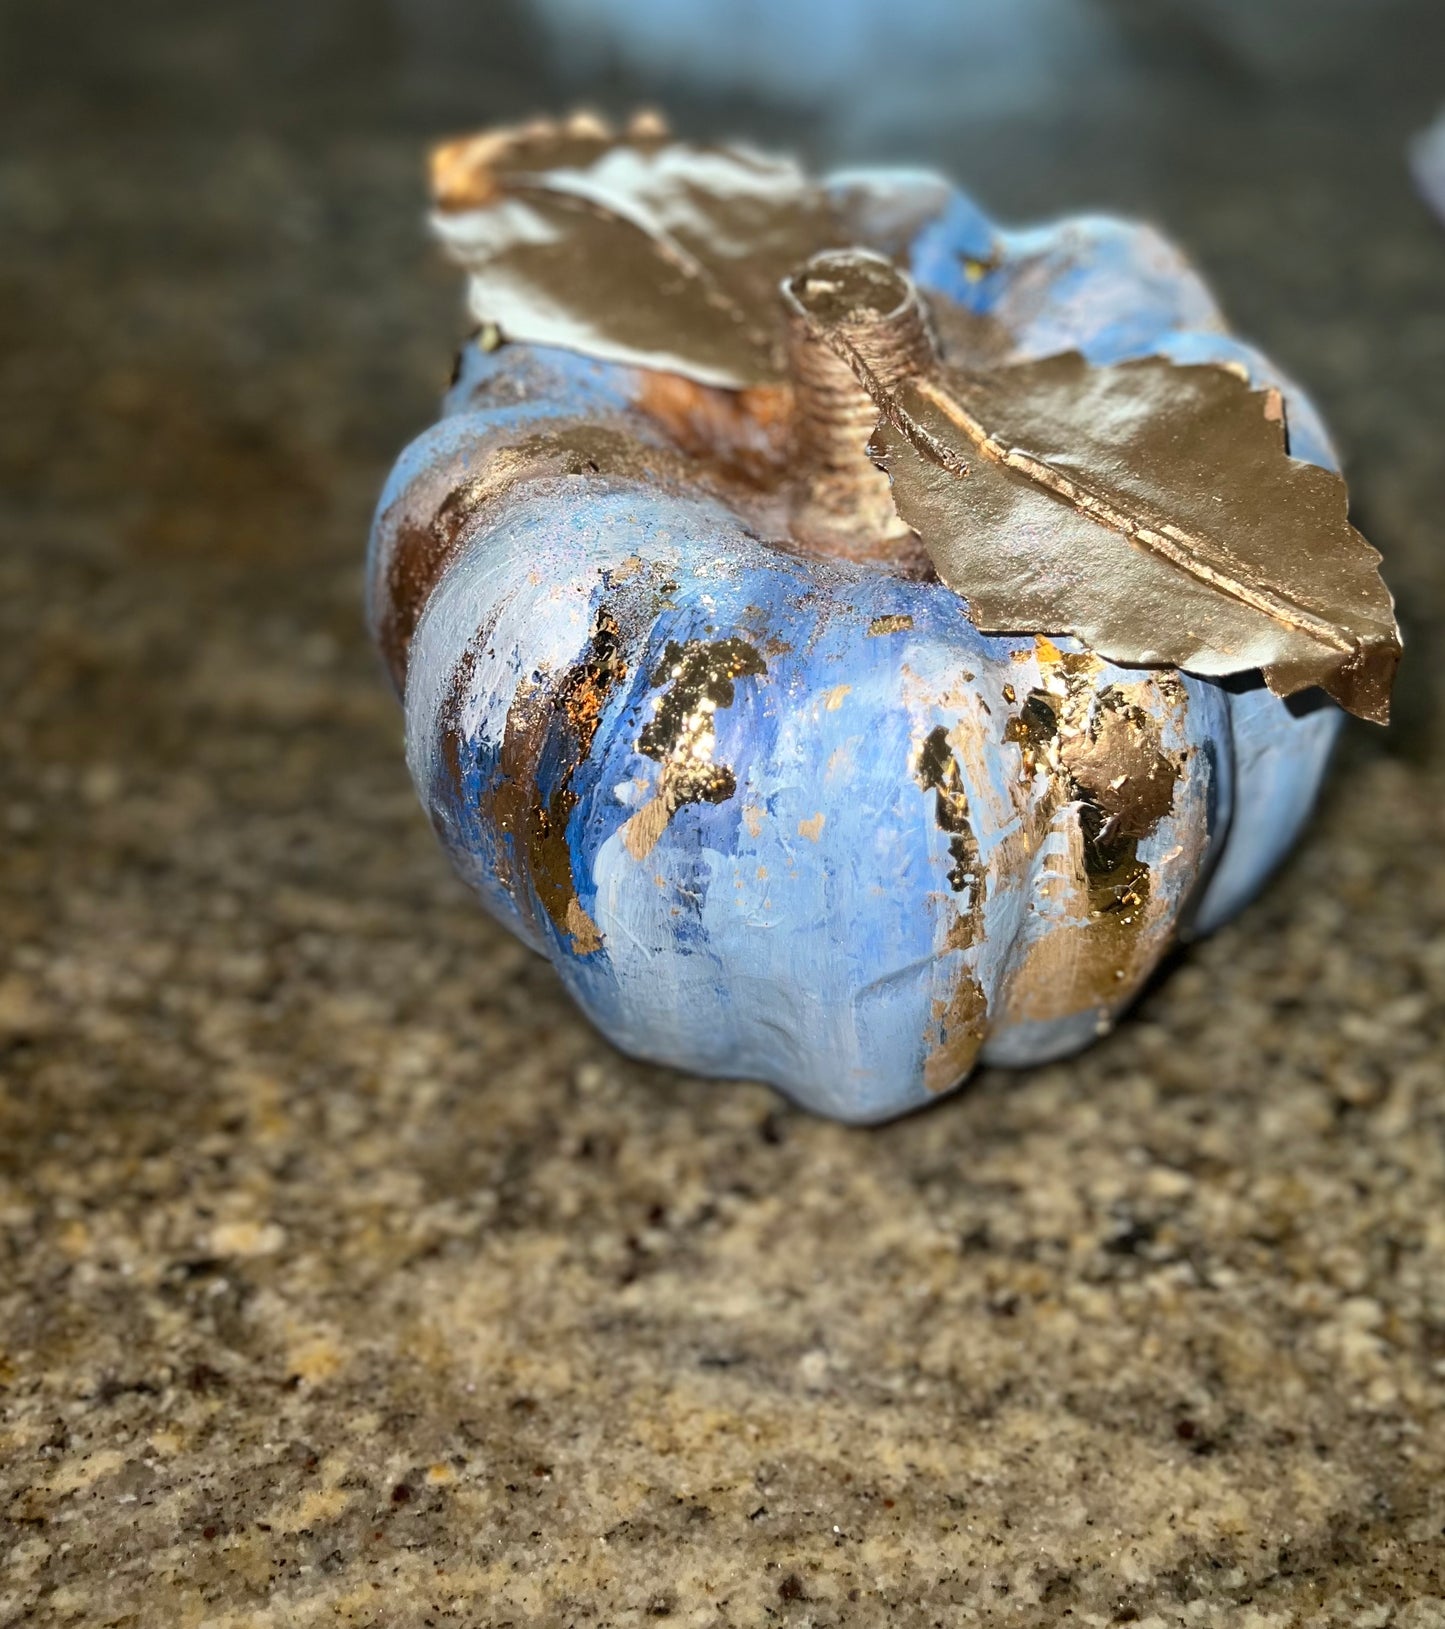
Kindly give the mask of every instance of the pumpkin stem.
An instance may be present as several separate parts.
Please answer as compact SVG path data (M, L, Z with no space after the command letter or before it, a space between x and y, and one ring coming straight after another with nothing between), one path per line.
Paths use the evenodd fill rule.
M850 249L818 253L781 285L788 322L788 357L795 398L793 433L794 495L790 528L796 541L810 551L891 565L910 574L927 575L931 566L916 534L897 514L888 477L868 456L867 445L880 413L846 364L818 334L823 327L842 334L882 381L891 384L931 367L936 354L923 305L911 280L886 258L866 250Z

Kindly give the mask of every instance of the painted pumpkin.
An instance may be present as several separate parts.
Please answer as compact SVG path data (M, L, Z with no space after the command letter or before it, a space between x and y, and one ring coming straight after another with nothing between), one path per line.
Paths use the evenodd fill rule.
M369 616L405 706L408 765L444 847L493 915L549 960L589 1018L623 1051L707 1075L765 1079L820 1113L863 1123L897 1115L960 1083L978 1060L1015 1066L1063 1056L1108 1029L1175 940L1214 929L1248 900L1293 842L1314 798L1342 713L1317 688L1283 699L1251 672L1206 678L1171 666L1120 665L1061 629L983 633L889 505L888 479L863 452L878 414L832 361L795 344L790 377L755 384L573 348L529 342L513 320L466 345L439 423L403 453L381 500L370 552ZM1178 255L1150 230L1093 218L1025 232L1000 232L961 194L929 178L873 172L827 185L867 204L859 238L908 274L938 332L963 329L1011 364L1077 350L1093 366L1149 356L1227 365L1284 394L1292 458L1332 467L1330 446L1309 402L1257 355L1226 334L1213 300Z

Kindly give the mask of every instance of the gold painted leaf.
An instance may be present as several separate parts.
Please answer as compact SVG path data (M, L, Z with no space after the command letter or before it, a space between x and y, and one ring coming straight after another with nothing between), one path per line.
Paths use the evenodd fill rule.
M1158 356L1097 368L1076 352L969 375L944 367L885 386L854 352L849 359L883 415L871 449L891 477L898 512L919 534L942 581L966 599L972 620L984 631L1071 634L1111 661L1128 666L1164 665L1215 678L1258 669L1282 697L1318 685L1359 716L1384 723L1400 647L1391 598L1378 572L1380 556L1348 522L1346 487L1338 474L1288 456L1282 400L1220 365L1179 365Z
M738 388L782 382L787 377L779 283L815 252L868 238L884 249L901 244L943 197L942 184L921 177L882 201L863 184L827 190L792 162L739 147L701 147L672 142L656 116L641 115L620 135L589 114L558 123L543 122L490 132L439 147L431 157L436 230L451 256L470 272L472 311L479 321L494 323L506 337L683 375L702 384Z
M1346 487L1337 474L1289 457L1283 401L1225 366L1176 364L1160 356L1097 368L1075 352L1012 365L984 366L974 346L972 372L896 345L887 326L918 306L917 292L891 260L940 206L942 184L931 180L820 186L793 163L740 148L700 148L670 141L659 120L644 114L619 135L589 115L484 133L433 153L436 228L450 251L470 272L473 313L513 340L570 349L747 401L751 386L790 387L753 394L793 406L792 457L780 475L805 499L822 478L844 481L849 499L818 536L795 535L807 546L897 562L896 538L859 497L875 477L855 436L845 361L863 390L853 401L866 424L869 397L882 415L871 450L891 478L891 501L904 525L918 534L941 580L967 601L972 620L984 631L1072 635L1121 666L1168 666L1215 678L1258 670L1280 696L1320 685L1350 711L1384 722L1400 641L1376 552L1348 523ZM843 393L798 350L797 319L845 381ZM958 313L936 298L928 312L933 333L948 332ZM849 266L891 289L883 303L849 279ZM815 447L804 431L818 418L830 433ZM794 501L793 522L812 511Z

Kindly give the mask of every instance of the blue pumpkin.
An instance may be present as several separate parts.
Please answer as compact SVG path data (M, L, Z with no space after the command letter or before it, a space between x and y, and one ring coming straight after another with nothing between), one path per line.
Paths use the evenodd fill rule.
M549 960L586 1014L624 1052L707 1075L764 1079L815 1111L855 1123L888 1119L958 1085L978 1060L1019 1066L1068 1054L1111 1026L1174 941L1215 928L1243 907L1289 848L1313 801L1342 714L1320 696L1283 702L1254 678L1225 682L1111 665L1069 640L981 634L956 595L936 581L775 545L690 468L665 376L537 346L467 346L440 422L403 453L381 499L369 557L369 616L405 702L408 760L420 797L454 863L497 919ZM1097 364L1148 354L1240 365L1287 396L1293 456L1332 466L1329 442L1309 402L1255 353L1227 335L1210 295L1177 253L1149 229L1097 218L1005 233L954 191L915 235L906 265L920 289L996 322L1016 360L1076 348ZM636 451L627 469L531 467L526 452L551 430L620 425ZM879 197L915 177L866 176Z

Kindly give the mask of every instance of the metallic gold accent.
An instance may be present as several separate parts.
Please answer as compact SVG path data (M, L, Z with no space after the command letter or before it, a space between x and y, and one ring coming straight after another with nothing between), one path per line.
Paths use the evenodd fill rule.
M670 142L646 121L616 135L592 115L557 123L540 121L444 144L431 155L436 229L451 252L472 273L473 311L516 340L571 348L728 387L780 383L784 378L782 327L774 293L781 278L820 247L845 245L852 236L843 206L792 162L741 149L692 147Z
M666 686L637 740L637 750L662 765L655 796L631 817L623 829L623 841L629 852L639 861L649 854L676 810L689 802L721 803L735 794L738 785L731 767L714 762L716 739L715 714L735 701L735 679L766 674L766 662L753 646L739 637L714 641L668 642L662 666L651 680L654 687Z
M960 976L951 999L934 1003L932 1015L939 1036L924 1061L923 1078L925 1089L933 1095L949 1090L971 1071L984 1042L988 1017L986 997L976 978L965 970Z
M470 271L472 309L515 341L560 346L729 388L782 384L787 376L779 282L813 253L862 243L901 259L919 231L946 206L950 190L939 180L914 176L883 199L868 183L820 184L795 163L746 148L700 147L669 141L662 119L645 111L617 132L592 113L494 130L442 144L430 156L435 229L453 257ZM1007 343L999 325L943 300L949 356L975 363Z
M528 834L529 869L534 889L555 926L572 935L574 952L583 956L601 947L602 937L577 900L567 826L578 799L571 787L572 776L589 754L607 702L627 674L619 626L613 613L605 606L599 611L591 645L583 661L569 671L554 693L551 709L565 720L570 732L559 781L545 807L534 807Z
M1137 685L1097 687L1098 660L1089 653L1061 653L1050 642L1039 663L1045 683L1029 692L1005 727L1005 739L1019 747L1025 778L1043 782L1046 793L1031 817L1039 841L1050 828L1064 838L1064 852L1051 869L1065 908L1060 923L1033 941L1008 986L1003 1005L1006 1020L1051 1020L1094 1006L1102 1024L1139 989L1167 940L1169 921L1149 867L1139 856L1139 846L1173 810L1181 764L1163 748L1159 702L1179 713L1188 703L1183 687L1146 679ZM1198 854L1179 851L1166 863L1194 868ZM1197 834L1184 832L1185 842L1197 841Z
M604 940L597 926L574 895L567 901L564 922L566 930L571 934L575 953L582 956L591 954L603 946Z
M970 373L941 366L901 380L880 374L839 323L820 329L883 415L871 449L890 474L899 514L917 529L942 580L967 599L972 620L985 632L1033 630L1076 636L1112 661L1131 666L1170 666L1215 677L1258 669L1278 695L1320 685L1350 712L1384 723L1401 646L1391 598L1378 573L1379 555L1348 522L1346 485L1337 473L1289 457L1279 393L1255 391L1229 367L1179 365L1159 356L1095 368L1077 353Z
M917 780L924 789L935 791L935 822L949 837L949 851L953 863L948 873L949 886L955 892L969 891L974 909L982 904L983 876L978 846L971 827L966 793L957 759L949 742L947 729L941 725L930 732L920 751L916 773Z
M870 621L867 631L867 637L875 637L912 630L914 623L913 616L906 614L888 614L875 617Z
M570 782L589 754L609 698L628 673L622 654L622 632L614 612L604 606L599 612L590 645L582 660L551 685L520 685L506 719L496 783L484 796L482 813L505 838L497 865L498 881L509 891L525 917L536 922L523 876L529 878L537 899L558 932L569 934L575 954L587 955L603 947L602 936L578 899L566 829L578 800ZM542 803L537 784L538 771L547 748L553 748L557 780L547 801Z
M771 541L873 562L918 577L936 573L968 601L971 619L983 630L1070 633L1124 666L1171 666L1213 677L1259 669L1281 696L1319 685L1360 716L1384 721L1401 642L1375 554L1347 521L1345 485L1335 473L1289 458L1285 405L1278 390L1252 391L1241 365L1182 366L1159 356L1098 368L1074 353L1000 366L1007 336L936 300L947 360L939 362L924 306L908 278L881 256L846 244L883 228L857 188L824 189L787 160L669 143L659 123L645 118L618 134L591 113L494 132L440 148L433 160L438 230L472 273L476 315L508 337L568 347L707 388L764 387L775 394L764 415L648 382L646 406L683 456L695 456L711 488L739 493L746 522ZM796 489L789 495L777 461L792 379ZM863 454L872 411L884 414L873 448L894 482L891 491ZM420 541L405 553L434 581L433 550Z
M934 816L937 827L947 835L950 860L947 879L951 891L965 896L945 943L945 951L966 951L975 945L983 930L983 914L987 891L986 874L971 822L962 771L946 727L939 725L928 734L919 751L914 777L925 791L934 792ZM924 1084L931 1093L948 1089L967 1073L982 1046L988 1022L988 1001L971 968L964 966L958 973L952 998L934 1003L932 1018L935 1035L924 1065Z

